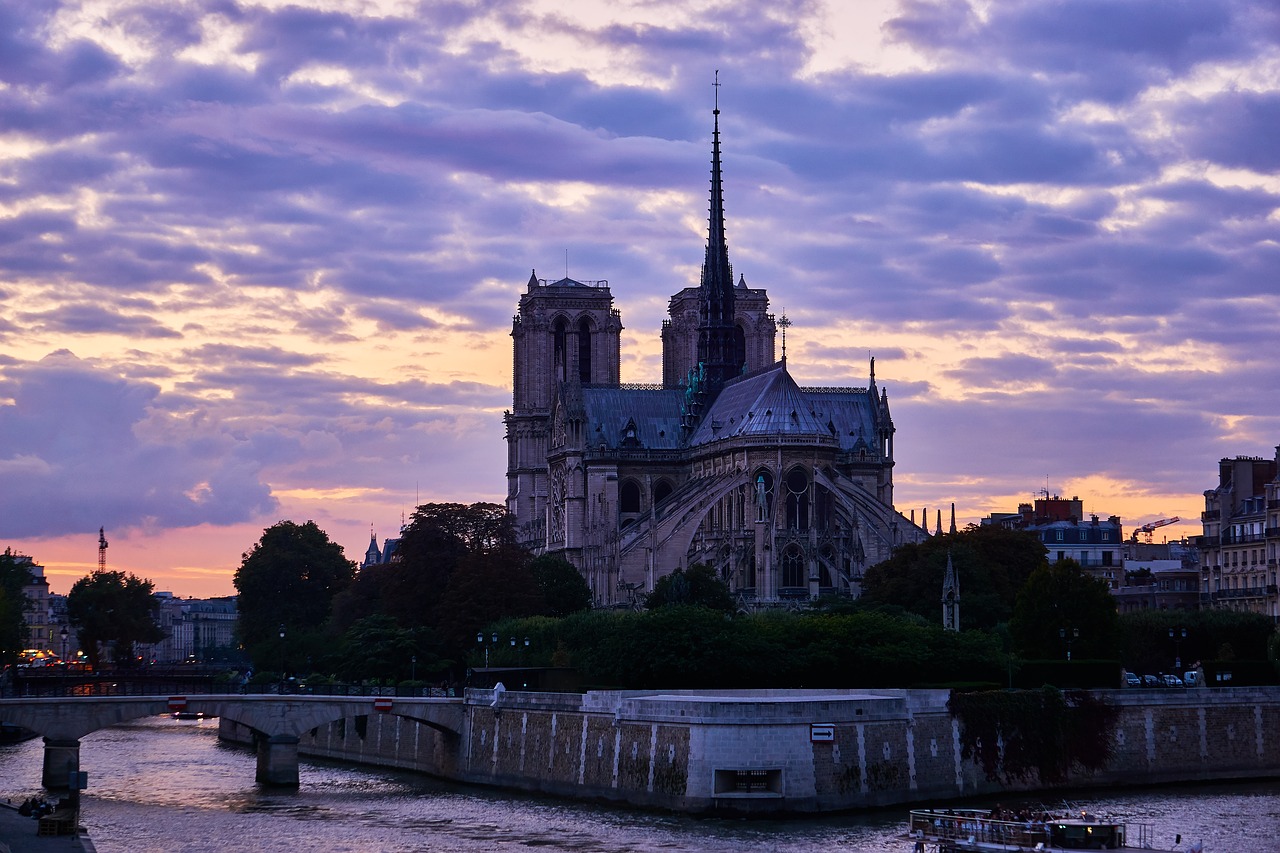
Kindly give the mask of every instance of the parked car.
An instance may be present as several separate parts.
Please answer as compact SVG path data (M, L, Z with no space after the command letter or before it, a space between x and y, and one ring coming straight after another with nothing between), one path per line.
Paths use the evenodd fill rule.
M1143 682L1141 677L1134 673L1130 673L1126 672L1124 677L1126 687L1135 688L1142 687Z
M1183 687L1184 684L1181 678L1173 674L1165 674L1162 678L1164 686L1169 687Z
M1154 675L1150 674L1146 674L1142 676L1143 685L1146 687L1160 687L1162 684L1160 680Z

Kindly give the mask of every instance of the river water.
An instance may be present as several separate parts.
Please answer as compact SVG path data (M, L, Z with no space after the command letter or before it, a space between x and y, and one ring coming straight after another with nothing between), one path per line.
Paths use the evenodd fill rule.
M876 853L911 849L897 837L905 822L906 808L865 814L782 821L696 818L525 796L442 783L417 774L302 760L300 790L263 789L254 782L255 756L247 750L218 742L216 721L179 721L159 716L95 732L82 740L81 767L89 773L89 790L84 794L82 820L100 853L404 853L421 851L471 853L529 848L580 853L668 853L672 851L774 851L785 853ZM1049 809L1082 808L1117 819L1154 825L1157 848L1172 848L1175 833L1183 834L1182 850L1198 839L1208 853L1267 853L1280 850L1280 781L1090 793L1044 803ZM20 799L39 792L43 743L39 740L0 747L0 796Z

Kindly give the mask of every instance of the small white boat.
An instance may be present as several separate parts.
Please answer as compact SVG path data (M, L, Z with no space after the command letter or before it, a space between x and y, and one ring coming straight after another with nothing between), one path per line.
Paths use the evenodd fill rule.
M906 839L913 844L913 853L1039 853L1043 851L1163 849L1154 847L1154 834L1149 824L1129 824L1104 820L1083 812L1078 816L1059 818L1043 815L1028 819L992 815L992 811L969 809L923 809L911 811ZM1199 853L1199 844L1187 848L1188 853Z

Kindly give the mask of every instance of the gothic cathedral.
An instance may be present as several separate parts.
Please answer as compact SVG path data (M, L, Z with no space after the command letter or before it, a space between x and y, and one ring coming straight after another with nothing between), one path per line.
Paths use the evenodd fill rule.
M714 111L709 230L699 286L685 288L669 300L669 319L662 322L663 382L661 386L621 384L619 313L606 283L530 277L511 328L514 343L513 407L504 417L508 447L508 507L524 544L536 553L559 553L584 573L598 606L632 604L678 566L711 565L746 606L835 594L857 596L864 568L890 557L892 548L928 535L893 509L893 427L886 392L877 388L873 362L867 387L800 388L786 370L785 318L775 322L765 290L749 288L741 276L735 283L725 239L718 114ZM774 361L777 326L784 325L783 359Z

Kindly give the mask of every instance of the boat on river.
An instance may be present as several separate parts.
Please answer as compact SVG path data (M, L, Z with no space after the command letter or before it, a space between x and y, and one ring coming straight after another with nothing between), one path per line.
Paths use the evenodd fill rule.
M1086 812L1058 819L1043 813L1034 819L1001 814L996 810L954 809L922 809L910 811L907 838L913 845L913 853L1009 853L1081 850L1155 850L1153 829L1150 824L1129 824L1101 819ZM1192 845L1191 851L1199 850L1199 845Z

